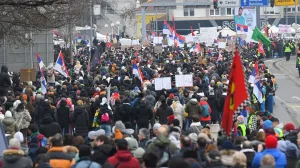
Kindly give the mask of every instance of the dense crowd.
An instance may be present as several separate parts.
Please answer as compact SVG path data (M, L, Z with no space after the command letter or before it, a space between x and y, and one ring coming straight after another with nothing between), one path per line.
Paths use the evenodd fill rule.
M160 54L153 53L151 47L147 47L140 51L116 49L102 52L100 60L97 56L92 57L96 63L92 66L87 63L86 53L82 50L78 52L75 65L68 68L70 77L66 78L54 71L51 65L45 70L48 85L46 94L42 94L39 71L37 77L37 82L20 82L18 76L9 76L7 67L2 65L0 77L0 102L1 108L0 118L5 135L8 140L8 149L4 150L0 162L0 167L7 168L27 168L31 167L46 168L98 168L102 167L135 168L143 167L148 168L164 167L177 168L199 168L203 167L218 168L231 168L266 167L270 168L299 167L298 158L300 139L297 128L291 123L281 123L279 119L272 116L274 102L273 97L277 88L275 76L271 74L263 62L256 57L243 57L244 74L249 77L255 64L259 66L260 84L263 95L263 103L259 102L253 93L253 85L249 85L249 98L251 102L238 116L235 122L236 131L233 136L229 138L220 131L214 132L213 127L217 124L221 124L224 105L228 89L231 54L224 50L202 46L203 50L202 56L185 48L166 49ZM176 88L174 74L193 74L193 87ZM153 79L159 77L172 77L172 89L155 91ZM143 75L142 80L133 74L133 63L137 63Z

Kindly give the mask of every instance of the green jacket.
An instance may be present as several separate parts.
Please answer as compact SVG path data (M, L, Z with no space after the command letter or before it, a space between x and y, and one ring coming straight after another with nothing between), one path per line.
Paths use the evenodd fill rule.
M148 151L151 152L157 152L157 150L155 150L159 147L160 148L168 147L171 155L172 155L172 156L178 152L178 150L175 144L171 143L171 142L165 135L161 134L159 134L156 140L153 141L148 147Z

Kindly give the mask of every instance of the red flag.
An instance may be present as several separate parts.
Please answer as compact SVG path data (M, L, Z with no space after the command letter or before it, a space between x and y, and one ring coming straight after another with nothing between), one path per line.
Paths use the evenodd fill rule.
M263 48L263 45L261 41L259 41L258 48L258 53L266 54L265 53L265 52Z
M192 36L195 36L192 26L190 26L190 28Z
M175 21L174 19L174 15L172 16L173 26L173 30L177 31L176 30Z
M274 35L271 29L271 35L272 39L274 39Z
M268 27L265 27L264 30L266 38L267 36L268 38Z
M197 49L199 53L203 51L202 50L199 43L196 44L196 49Z
M229 135L233 127L233 115L240 105L248 98L248 94L246 88L244 76L244 72L243 68L238 51L236 51L233 60L229 77L229 82L227 96L225 100L224 110L222 120L222 127L226 133L228 135Z

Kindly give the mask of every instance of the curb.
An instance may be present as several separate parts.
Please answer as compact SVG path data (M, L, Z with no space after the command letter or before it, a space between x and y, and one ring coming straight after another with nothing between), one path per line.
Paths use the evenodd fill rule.
M296 72L292 72L290 69L283 66L282 63L285 60L280 60L275 62L274 63L275 68L281 71L291 79L296 85L300 87L300 81L298 77L294 75L298 75L294 73Z

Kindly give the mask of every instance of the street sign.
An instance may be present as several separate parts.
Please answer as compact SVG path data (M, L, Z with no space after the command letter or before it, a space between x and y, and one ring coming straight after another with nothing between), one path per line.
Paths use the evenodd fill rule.
M240 0L219 0L218 4L218 8L222 8L233 7L239 7L240 5Z
M298 5L298 0L274 0L275 7L276 6L291 6Z
M268 6L268 0L241 0L240 4L241 4L242 7L251 6ZM277 0L280 1L282 0Z

